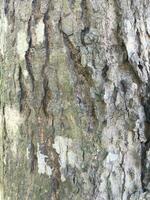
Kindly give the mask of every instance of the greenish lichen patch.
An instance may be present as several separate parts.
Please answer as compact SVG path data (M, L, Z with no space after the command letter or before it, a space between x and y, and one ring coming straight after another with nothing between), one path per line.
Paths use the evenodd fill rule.
M80 125L80 121L78 117L78 112L79 112L75 106L71 103L66 101L64 105L64 116L62 117L62 121L64 126L62 128L63 135L72 139L77 139L81 138L82 134L82 131Z

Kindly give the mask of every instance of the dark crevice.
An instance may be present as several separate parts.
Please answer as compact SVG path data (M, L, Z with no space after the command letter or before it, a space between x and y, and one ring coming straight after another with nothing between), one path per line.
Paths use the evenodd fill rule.
M108 194L107 192L108 198L110 200L113 195L112 194L111 187L111 183L109 179L110 179L111 171L107 177L107 190Z
M86 28L90 28L90 15L88 5L88 1L86 0L82 0L81 3L82 14L81 17L83 21L84 25Z
M74 45L71 41L69 37L66 33L62 32L65 45L66 45L68 52L69 55L73 63L73 69L76 75L77 81L77 83L76 83L80 88L81 92L85 94L83 96L87 97L79 100L84 102L81 102L85 105L88 119L87 128L88 132L94 132L95 127L96 129L97 120L96 113L94 105L94 100L91 98L90 93L90 88L94 87L94 83L92 78L92 74L87 66L84 67L81 62L81 54L80 49L79 49L76 47Z
M23 86L23 82L22 77L23 79L22 74L22 69L20 65L19 68L19 76L18 80L19 80L20 91L19 98L20 112L24 111L23 110L23 103L25 95L24 87Z
M85 41L85 37L87 33L88 35L90 28L89 27L85 27L82 31L81 29L81 42L84 47L86 45Z
M45 49L46 55L45 62L42 67L41 73L43 82L43 88L44 92L41 104L43 114L44 112L45 117L49 119L50 116L51 118L51 128L52 128L51 132L46 138L45 147L47 152L48 160L46 161L50 162L52 169L53 169L50 182L51 188L51 192L50 190L49 197L50 199L59 200L60 198L60 192L61 174L60 169L59 156L56 151L53 147L52 144L54 143L55 127L54 121L54 117L53 113L51 113L49 114L48 106L50 102L52 95L51 91L49 87L49 80L47 72L49 67L50 46L50 42L51 30L49 13L52 8L53 10L53 6L51 1L50 0L46 11L47 12L45 12L43 21L44 25L45 45Z
M40 1L42 0L32 0L32 14L34 17L34 21L36 25L38 21L40 18L41 20L42 15L40 9L41 2Z
M150 181L150 166L146 164L148 163L147 152L149 151L150 147L150 86L149 82L150 80L148 80L148 82L146 86L145 94L142 100L141 104L143 105L145 114L145 128L144 132L146 140L146 142L141 142L141 181L143 192L145 192L147 191L147 187Z
M35 81L33 73L33 71L31 59L31 55L32 41L31 25L31 23L32 18L31 16L28 22L28 33L29 43L28 50L26 52L25 56L26 64L26 68L29 74L31 80L32 86L32 92L34 91L35 85L34 83Z
M4 3L4 9L5 15L7 15L9 11L9 6L10 0L5 0Z
M120 82L121 86L121 88L124 94L126 95L127 91L127 84L125 80L121 80Z
M43 110L43 111L46 117L49 117L49 114L47 109L49 101L51 100L51 91L48 86L48 81L49 80L45 79L43 81L44 94L42 102Z
M6 142L8 134L7 129L7 127L5 115L5 103L2 108L3 123L3 130L2 141L3 139L2 144L2 153L1 151L3 160L4 161L6 157L5 156L6 151L7 149ZM3 178L2 176L2 181L4 181L4 177L6 173L6 168L4 162L3 162L1 166L2 166L2 174Z
M90 15L89 11L88 4L87 0L82 0L81 3L82 14L81 17L82 20L84 25L84 29L81 30L81 42L83 46L86 46L85 39L86 34L88 34L90 30Z
M48 66L49 62L50 47L49 46L50 41L49 40L49 33L50 29L49 25L48 21L49 23L49 8L48 6L46 13L44 15L44 20L43 20L45 27L44 33L45 35L45 45L46 55L45 62L42 68L42 73L41 71L43 78L43 83L44 95L42 101L42 105L43 111L46 117L49 117L49 112L48 114L47 107L49 102L51 98L51 92L48 85L49 85L49 83L47 75L45 71Z
M18 79L20 90L18 98L19 96L19 107L20 113L27 111L26 112L26 120L28 120L30 116L31 112L31 109L29 108L29 104L28 106L26 99L27 101L27 93L23 78L23 75L21 66L19 64L19 70Z
M147 187L150 181L150 167L147 167L147 153L150 148L150 141L146 141L148 142L143 143L145 142L141 142L141 180L142 188L143 192L146 192L147 191Z
M5 141L6 139L8 134L7 129L6 121L5 114L5 105L3 105L3 110L2 108L4 120L3 122L4 136L3 137Z
M143 72L143 66L140 64L138 64L138 68L142 71L140 72Z
M129 110L127 104L126 95L128 88L127 82L125 80L121 80L120 82L121 86L121 90L123 91L123 95L125 107L125 110L127 111L128 117L129 115Z
M80 50L75 47L70 40L68 36L68 35L63 32L63 35L64 41L69 51L70 56L73 62L74 62L74 66L75 70L78 75L82 75L89 86L92 87L94 83L93 82L92 76L90 72L89 71L87 66L83 67L85 66L82 66L81 61L81 55Z
M38 3L38 1L36 0L32 0L32 7L35 8L36 8L36 7Z
M147 123L150 123L150 83L149 85L150 80L149 78L147 85L146 84L146 88L145 95L142 100L142 104L144 108L146 120Z
M32 141L31 141L28 151L30 152L29 156L30 162L30 173L33 173L37 162L37 158L36 153L35 146Z
M125 191L125 176L126 178L125 174L125 170L123 165L124 163L124 154L122 154L122 161L120 165L122 169L123 173L123 179L122 190L121 199L123 200L123 195Z
M149 123L145 121L144 126L144 134L147 141L150 141L150 123Z
M90 177L89 175L89 180L92 186L92 195L94 196L96 189L96 173L91 173Z
M44 17L43 21L45 26L44 32L45 36L45 42L46 56L45 65L42 67L47 67L49 60L50 49L50 45L49 36L50 26L48 22L49 22L49 8L47 8L47 10L45 14L44 13Z
M119 91L118 87L114 86L114 90L112 95L113 101L114 106L116 107L116 103L118 92Z
M95 69L96 69L95 56L94 49L92 52L92 65L94 68Z
M94 127L96 127L97 123L97 119L94 103L94 102L89 96L89 102L87 103L89 103L88 107L88 111L86 112L88 112L89 120L88 124L88 128L87 132L89 133L94 131Z
M138 56L141 57L141 53L142 51L141 46L142 46L140 34L139 30L137 28L136 35L137 40L136 40L138 44ZM135 17L135 27L137 22L136 18Z
M106 81L107 79L107 73L109 69L109 65L106 63L102 70L102 76Z
M53 171L50 182L51 186L50 199L59 200L60 198L60 194L59 196L60 190L61 177L60 166L59 159L59 155L54 148L49 144L53 144L54 142L54 141L53 137L49 137L47 141L46 148L48 157L51 164L51 166L53 169ZM54 121L53 122L54 124Z

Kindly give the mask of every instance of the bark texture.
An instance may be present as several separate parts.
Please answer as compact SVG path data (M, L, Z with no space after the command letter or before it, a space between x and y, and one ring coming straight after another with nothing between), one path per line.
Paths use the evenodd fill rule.
M150 74L150 0L0 0L0 86L1 90L0 131L0 200L150 200L150 194Z

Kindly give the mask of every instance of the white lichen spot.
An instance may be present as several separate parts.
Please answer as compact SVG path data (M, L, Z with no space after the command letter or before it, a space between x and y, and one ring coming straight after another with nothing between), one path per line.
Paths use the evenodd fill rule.
M108 156L107 154L106 162L109 163L115 162L118 158L118 154L111 152L109 152Z
M5 109L5 118L7 126L7 130L10 131L10 132L15 134L18 130L19 124L20 126L23 121L23 119L18 110L12 107L6 106Z
M105 168L110 170L111 168L112 170L112 167L116 166L118 163L120 159L119 158L119 154L115 152L109 152L106 158L106 159L103 164Z
M67 163L67 153L66 155L68 144L72 143L71 142L71 139L60 137L62 136L56 136L55 139L55 143L53 144L53 148L55 148L57 153L60 155L60 160L61 168L65 168Z
M70 151L72 150L68 151L68 163L73 167L77 166L76 165L77 158L76 154L72 151Z
M28 47L27 39L27 35L25 31L24 30L20 30L18 33L17 38L17 52L21 60L23 60L25 56L25 52L27 51Z
M44 25L43 20L42 18L36 26L35 33L36 31L36 38L37 44L39 44L43 42L44 40Z
M23 123L24 119L20 114L20 113L16 108L7 106L5 108L5 116L6 126L8 137L11 142L11 149L15 156L17 153L17 148L19 140L20 135L19 132L19 128L22 123Z
M26 79L28 76L28 71L27 70L23 70L23 74Z
M52 174L52 170L50 166L46 163L46 158L47 160L48 156L41 153L39 148L39 144L37 144L37 153L38 167L38 173L41 174L46 174L50 177Z
M31 159L30 158L29 154L30 155L29 147L28 149L27 147L26 152L27 160Z
M72 139L65 137L60 136L56 136L54 141L53 148L55 148L57 153L58 153L60 158L60 162L61 168L60 166L61 174L61 180L64 181L65 181L65 178L63 173L63 169L65 169L68 163L71 167L78 167L77 162L77 156L71 149L73 145Z
M105 88L104 100L107 105L109 105L112 100L111 101L112 95L113 94L111 94L113 90L114 86L113 84L107 84L106 83Z
M62 168L66 168L66 164L70 164L73 168L75 166L76 158L76 154L71 150L72 144L73 146L72 139L65 137L60 136L56 136L55 139L55 144L54 142L53 146L56 150L56 151L60 156L60 163Z

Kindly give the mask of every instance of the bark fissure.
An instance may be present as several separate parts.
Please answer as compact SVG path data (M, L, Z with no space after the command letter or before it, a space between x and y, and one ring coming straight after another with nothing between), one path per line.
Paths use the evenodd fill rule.
M90 87L94 86L93 85L93 80L91 74L87 68L87 65L86 67L82 66L81 61L81 57L80 50L79 50L76 48L74 46L71 42L68 36L68 35L63 32L63 37L66 45L69 50L70 55L72 60L73 60L74 64L74 67L77 74L79 75L81 74L84 78L86 82L89 86Z
M93 130L96 130L97 120L97 118L95 110L95 105L90 93L90 88L94 88L94 84L91 73L88 68L87 66L82 66L81 61L81 55L80 50L77 49L71 42L68 35L63 32L62 32L64 40L64 41L69 52L71 58L73 62L74 68L75 74L76 72L77 81L76 85L80 85L79 86L82 92L82 85L84 88L84 93L86 98L80 99L86 105L87 109L88 123L87 128L88 132L93 132Z
M150 149L150 132L149 134L150 126L150 106L149 108L150 99L149 95L150 89L149 83L147 83L146 86L145 92L143 97L142 104L144 108L145 116L145 128L144 132L146 140L145 142L141 142L141 181L143 192L149 191L148 190L148 188L147 188L150 181L149 170L150 172L150 167L148 163L148 153Z
M23 83L22 70L21 66L19 66L19 78L18 76L19 81L20 91L20 96L19 94L20 97L19 98L20 112L22 112L24 108L23 107L23 103L25 96L24 86Z
M46 144L45 144L47 149L49 160L51 161L52 173L51 182L50 180L51 184L51 193L50 200L59 200L60 198L60 191L61 177L60 166L59 159L59 155L56 151L52 146L54 142L53 136L48 138ZM53 135L55 131L54 124L54 118L52 123L53 129Z
M45 45L46 55L45 62L42 68L42 73L41 71L43 78L43 84L44 94L42 102L43 110L46 117L50 116L49 115L47 110L47 106L51 98L51 92L49 88L49 83L47 75L45 71L49 64L50 46L49 48L50 43L49 39L50 35L50 26L48 22L49 22L49 8L47 8L47 10L45 14L44 13L44 18L43 20L44 24L45 28L44 26L45 41Z
M5 116L5 105L3 105L3 115L4 119L3 123L4 133L4 137L3 135L4 140L6 140L8 133L7 128L7 124Z
M124 153L122 156L122 161L120 165L122 169L123 175L123 179L122 190L121 199L123 200L123 196L125 191L125 186L126 178L125 180L126 176L124 166Z
M29 157L30 161L30 173L33 173L35 169L37 163L37 159L35 146L33 142L32 141L31 139L30 147L29 151L30 151Z
M32 91L34 91L35 85L35 81L33 73L32 63L31 59L32 59L31 55L32 43L32 35L31 28L32 18L32 14L28 22L28 35L29 41L28 43L29 47L28 45L28 50L27 50L25 55L26 63L26 67L30 77L32 85Z

